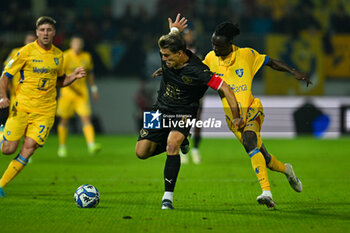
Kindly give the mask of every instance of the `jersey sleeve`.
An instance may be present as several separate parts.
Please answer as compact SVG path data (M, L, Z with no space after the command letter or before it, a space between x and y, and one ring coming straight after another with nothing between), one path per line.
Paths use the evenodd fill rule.
M203 63L209 67L210 65L210 53L208 53L205 57L203 61Z
M269 59L268 55L260 54L255 50L250 48L246 48L246 59L251 69L252 76L253 76L258 72L260 68L268 63Z
M4 66L3 65L4 69L8 63L16 54L19 50L19 48L15 48L17 49L13 49L10 53L6 59L3 64Z
M28 51L24 48L20 50L19 50L16 55L12 57L5 67L4 72L7 77L12 78L15 74L21 70L26 62L27 52Z
M219 76L209 70L209 69L206 65L202 64L201 68L197 67L195 69L196 71L196 75L199 79L201 83L210 87L216 90L220 89L221 85L222 85L223 81Z

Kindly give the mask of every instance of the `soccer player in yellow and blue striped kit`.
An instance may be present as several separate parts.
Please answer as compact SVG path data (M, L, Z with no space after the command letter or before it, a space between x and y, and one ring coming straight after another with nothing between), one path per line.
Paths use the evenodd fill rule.
M0 110L4 112L4 109L9 108L9 117L6 122L4 131L0 136L0 149L3 154L10 155L16 152L20 139L24 136L24 141L19 153L10 163L0 180L0 197L5 196L3 188L21 172L36 149L43 146L48 136L54 121L56 110L56 87L61 87L69 85L77 79L83 78L86 74L84 68L80 67L75 70L71 75L66 76L63 69L63 54L61 50L55 47L52 43L53 38L56 32L55 27L56 21L49 16L42 16L36 22L36 30L37 40L25 46L8 62L0 79ZM16 89L15 100L13 104L9 107L10 101L7 96L7 89L10 81L18 72L22 76Z
M72 36L70 43L70 48L64 52L64 58L63 67L67 75L68 74L73 73L77 67L84 67L87 73L87 79L83 79L77 81L65 88L62 88L60 92L60 97L58 101L57 115L61 118L58 125L58 134L59 142L58 157L66 157L67 153L66 144L68 132L68 125L69 119L73 116L75 112L80 116L82 122L84 135L88 146L88 150L90 154L96 154L101 148L100 144L95 143L95 131L90 119L91 109L89 98L89 93L87 85L87 80L88 80L91 86L91 90L94 100L98 100L98 88L94 81L93 64L92 58L89 52L83 51L84 41L82 37L78 36Z
M15 100L15 94L17 86L19 83L21 78L20 73L18 73L12 78L10 88L10 107ZM6 66L11 59L15 57L15 56L19 51L22 47L18 47L13 49L12 50L8 56L4 63L4 67ZM33 32L29 32L25 35L24 44L25 45L26 45L36 40L36 37L34 33Z
M264 118L263 106L258 98L254 98L251 90L253 78L260 68L266 65L277 71L290 72L296 79L305 81L308 86L311 83L307 74L296 70L277 60L270 58L266 55L260 54L252 48L239 48L233 44L233 37L239 34L239 28L235 25L229 22L225 22L218 25L212 37L212 44L213 50L206 55L204 62L208 67L230 85L235 94L240 112L240 117L244 120L245 124L238 129L232 125L232 114L230 111L225 97L221 96L223 106L225 111L227 123L229 127L242 144L251 159L252 166L255 172L263 192L257 198L258 204L264 204L269 208L275 206L272 196L266 168L280 172L285 174L292 188L298 192L302 192L302 183L296 176L291 165L280 162L277 158L267 151L262 141L260 133Z

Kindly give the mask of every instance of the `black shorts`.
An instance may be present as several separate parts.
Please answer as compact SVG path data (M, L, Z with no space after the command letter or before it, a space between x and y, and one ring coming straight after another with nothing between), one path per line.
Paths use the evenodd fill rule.
M163 124L160 129L148 129L142 128L139 133L138 141L145 139L155 142L159 144L166 144L169 133L174 130L179 132L183 134L186 138L189 134L191 127L192 126L186 126L186 122L182 127L178 124L175 125L170 123L171 122L167 119L172 119L173 122L177 122L181 120L185 122L192 119L192 114L186 114L166 113L161 113L163 114L163 118L162 119L166 118L164 126ZM169 118L164 117L164 116L168 116ZM170 117L175 116L172 118Z

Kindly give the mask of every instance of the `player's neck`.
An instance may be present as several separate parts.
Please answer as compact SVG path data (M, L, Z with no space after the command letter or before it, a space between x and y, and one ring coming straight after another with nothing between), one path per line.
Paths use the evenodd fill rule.
M42 44L38 39L37 41L38 45L45 50L50 50L52 46L52 43L51 43L47 45Z
M226 55L220 56L222 60L226 60L227 58L232 56L233 49L231 49L231 51Z

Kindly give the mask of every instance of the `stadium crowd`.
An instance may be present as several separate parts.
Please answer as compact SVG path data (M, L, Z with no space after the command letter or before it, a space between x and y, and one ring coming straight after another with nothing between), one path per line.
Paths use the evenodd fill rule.
M145 67L157 51L155 40L166 30L167 26L164 19L169 15L174 15L178 12L191 19L190 27L195 29L197 36L197 43L204 53L210 49L209 39L212 31L219 22L230 20L239 24L243 35L250 35L256 38L263 38L264 34L279 33L295 37L303 30L314 30L328 35L346 33L350 33L350 2L343 0L330 1L314 0L280 0L276 1L260 0L180 0L176 1L164 0L149 1L149 3L134 3L126 1L120 1L125 3L117 7L123 7L121 14L116 15L114 5L116 1L109 0L99 1L47 1L40 13L44 12L58 21L57 34L54 40L54 44L61 49L66 49L69 45L68 39L73 35L82 35L86 41L86 49L91 52L95 62L95 72L99 74L112 74L124 76L137 76L145 79L149 78L149 72L144 72L145 69L133 69L133 67ZM0 22L0 60L4 61L9 51L21 43L25 33L34 29L32 23L36 17L35 12L41 9L31 1L13 0L0 9L3 18ZM106 65L98 50L100 44L108 45L113 52L109 59L113 60L110 66ZM145 4L153 4L151 12Z

